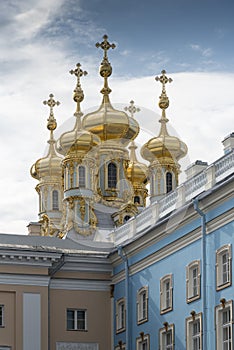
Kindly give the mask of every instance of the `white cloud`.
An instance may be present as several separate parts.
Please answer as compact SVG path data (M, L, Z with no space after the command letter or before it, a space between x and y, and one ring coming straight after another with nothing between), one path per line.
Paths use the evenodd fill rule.
M190 46L193 51L197 51L198 52L204 57L211 57L213 54L213 50L210 48L204 48L197 44L191 44Z
M0 73L1 77L0 94L1 115L0 126L1 167L0 188L1 193L0 210L1 215L0 232L25 233L27 222L37 220L38 204L38 196L34 188L37 182L30 177L29 171L32 164L39 158L45 154L46 144L49 134L46 128L46 120L48 116L48 108L42 105L42 101L48 98L49 93L53 93L62 104L54 111L60 131L64 128L63 122L69 118L72 125L74 121L73 114L75 106L71 96L76 82L68 73L79 60L82 64L82 68L89 71L89 75L81 81L86 96L82 105L84 110L98 105L101 100L100 90L102 85L102 80L98 75L98 59L79 51L75 56L72 51L65 50L67 30L73 28L75 35L70 33L69 41L91 38L96 42L102 29L96 26L87 19L81 23L72 17L67 25L65 16L66 0L36 1L4 1L2 11L0 49ZM193 162L198 158L211 162L222 155L221 140L232 131L234 108L232 92L234 88L234 74L183 73L170 74L174 82L168 86L168 94L171 103L167 113L174 130L189 146L189 161ZM136 117L144 131L137 140L139 146L149 138L158 133L159 127L158 119L160 111L157 105L161 87L155 80L153 76L135 79L110 78L111 98L112 103L127 105L132 98L142 110ZM152 70L159 73L169 61L165 53L161 51L151 57ZM60 28L56 20L59 12ZM85 36L81 39L79 34L86 32ZM81 11L76 1L77 11ZM64 11L60 11L63 6Z

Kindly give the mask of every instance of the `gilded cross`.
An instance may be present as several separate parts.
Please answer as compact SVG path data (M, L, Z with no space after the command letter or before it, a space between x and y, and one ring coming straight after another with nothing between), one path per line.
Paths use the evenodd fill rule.
M162 75L160 77L156 76L155 79L156 81L160 81L162 84L162 92L164 93L166 92L165 88L165 84L170 83L173 81L170 77L169 79L165 74L166 74L166 71L164 70L161 71Z
M78 63L77 62L76 69L70 71L70 74L74 75L73 74L77 77L77 86L81 87L80 86L80 77L84 76L82 75L86 76L88 74L87 71L83 71L80 67L82 66L80 65L82 64Z
M117 46L114 43L110 44L107 39L109 38L107 37L109 36L105 35L103 37L104 40L100 43L96 43L96 47L98 48L101 47L104 51L104 58L107 58L107 51L111 48L113 49Z
M130 102L130 106L124 108L124 110L130 112L132 118L134 118L134 115L135 113L140 111L140 108L138 108L134 105L134 101L132 99Z
M43 101L44 106L45 105L48 105L50 108L50 115L53 116L53 109L57 104L57 106L61 104L60 103L59 101L55 101L53 98L54 96L55 95L51 94L50 93L49 98L47 101Z
M51 140L53 140L52 131L56 129L57 125L55 118L54 119L53 109L56 105L60 105L60 103L59 101L55 101L53 97L55 96L52 93L51 95L50 93L49 98L47 101L43 101L44 106L45 105L48 105L50 108L50 114L48 120L47 118L48 124L47 122L47 127L51 132Z

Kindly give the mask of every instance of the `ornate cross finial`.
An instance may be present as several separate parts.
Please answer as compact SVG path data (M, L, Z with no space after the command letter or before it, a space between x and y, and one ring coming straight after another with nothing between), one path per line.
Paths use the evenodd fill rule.
M156 76L155 79L156 81L160 81L162 84L162 93L166 93L165 86L165 84L170 83L173 81L170 77L169 79L165 74L166 74L166 71L164 70L161 71L162 75L160 77Z
M74 94L73 98L74 100L77 104L77 108L76 113L80 113L80 104L83 100L84 98L84 94L82 88L81 89L80 79L82 76L86 76L88 74L87 71L83 71L80 67L81 67L81 64L79 63L77 63L75 69L70 71L70 74L74 74L77 78L77 82L76 87L74 90Z
M130 106L124 108L124 110L130 112L132 118L134 118L134 114L140 111L140 108L138 108L134 105L134 101L132 99L130 102Z
M80 77L84 76L82 75L86 76L88 74L87 71L83 71L80 67L81 67L81 64L79 63L77 63L76 67L74 70L70 70L70 74L74 75L73 74L77 77L77 86L80 86Z
M104 59L107 59L107 51L111 48L113 49L117 46L114 43L110 44L107 39L109 38L107 37L109 36L105 35L103 37L104 40L100 43L96 43L96 46L97 48L101 47L104 51Z
M53 108L57 105L57 106L60 105L60 102L53 99L54 95L52 94L50 94L49 97L49 99L44 101L43 102L44 105L48 105L50 108L50 115L48 119L48 121L47 128L52 131L53 130L55 130L57 126L56 120L55 120L53 112Z
M48 105L50 108L50 114L54 115L53 114L53 109L56 105L60 105L60 102L59 101L55 101L53 98L54 96L55 95L51 94L50 93L49 98L47 101L43 101L44 106L45 105Z

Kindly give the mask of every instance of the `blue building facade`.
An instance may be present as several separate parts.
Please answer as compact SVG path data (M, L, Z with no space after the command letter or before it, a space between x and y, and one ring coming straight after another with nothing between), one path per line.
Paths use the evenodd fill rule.
M135 223L135 230L132 238L119 243L118 248L111 255L113 267L114 299L114 342L116 349L135 349L139 350L154 349L172 349L176 350L189 349L233 349L233 304L234 288L232 284L234 231L234 199L233 174L228 174L219 181L215 181L205 190L200 189L200 194L194 196L180 207L160 217L155 223L140 231ZM218 165L214 163L212 171L216 172L216 180L218 180ZM233 159L233 151L223 158L229 157ZM194 185L200 174L193 178ZM197 193L196 184L192 193ZM186 193L186 182L183 186ZM209 168L206 174L208 180ZM149 226L150 220L147 220Z

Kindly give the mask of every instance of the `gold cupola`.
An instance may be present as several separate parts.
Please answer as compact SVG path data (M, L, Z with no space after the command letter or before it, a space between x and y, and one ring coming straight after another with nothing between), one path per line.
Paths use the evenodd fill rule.
M111 44L106 40L108 39L107 35L104 35L103 38L104 39L102 43L97 43L96 47L101 47L104 52L104 56L100 66L100 74L104 79L104 86L101 91L103 95L102 103L98 110L88 114L83 118L83 127L87 130L100 137L101 141L119 141L123 145L127 145L131 140L135 139L139 132L139 126L136 120L128 116L125 112L114 109L110 102L109 95L112 92L108 85L108 77L110 77L112 73L112 68L107 56L107 52L110 48L114 49L116 44Z
M159 106L162 110L162 115L159 121L161 125L160 131L158 136L151 139L142 147L141 152L143 158L151 162L157 159L159 162L163 162L166 158L175 160L176 158L177 161L183 157L187 154L187 147L185 143L181 141L178 137L169 135L166 125L168 121L165 110L169 107L169 100L166 94L165 84L172 82L172 78L167 78L165 69L164 71L163 69L161 77L156 77L156 81L160 81L162 84L162 91L159 102Z
M46 177L57 177L62 176L62 172L61 165L62 158L56 153L55 148L55 140L52 132L56 129L57 125L56 119L54 117L53 111L53 107L60 104L59 101L55 102L53 94L49 94L50 100L42 102L50 107L50 114L48 119L47 128L50 132L50 138L48 141L49 145L49 149L47 154L45 157L41 158L35 162L31 168L30 172L32 177L38 180L42 180Z
M52 94L49 95L49 100L42 102L50 107L50 114L48 120L47 127L50 131L49 148L48 152L46 156L36 161L31 168L30 172L32 177L40 181L35 188L39 195L39 213L40 235L55 235L61 229L62 209L62 201L63 197L62 182L62 169L61 165L62 161L62 157L57 154L55 148L55 141L53 133L57 126L56 120L53 113L53 108L61 103L55 101Z
M86 130L82 129L81 116L82 118L83 114L80 109L80 104L84 98L84 94L80 82L80 77L87 75L87 72L80 69L81 65L82 64L78 63L75 70L71 70L70 73L75 75L77 78L77 84L75 90L74 88L74 93L73 98L76 103L76 110L74 114L76 121L73 130L63 133L58 140L56 144L56 148L59 153L65 156L69 154L70 155L74 154L82 158L90 151L96 146L100 143L100 139L95 135Z
M166 76L166 72L164 69L161 76L154 79L162 83L162 92L159 101L159 106L162 110L162 114L160 119L161 127L158 136L152 138L142 147L141 152L142 157L150 162L149 168L151 175L151 198L156 197L158 198L174 189L178 186L178 176L180 172L180 166L178 161L187 154L187 145L177 137L169 135L167 128L167 124L168 120L166 116L166 110L169 106L169 100L166 93L165 84L172 82L172 79Z

